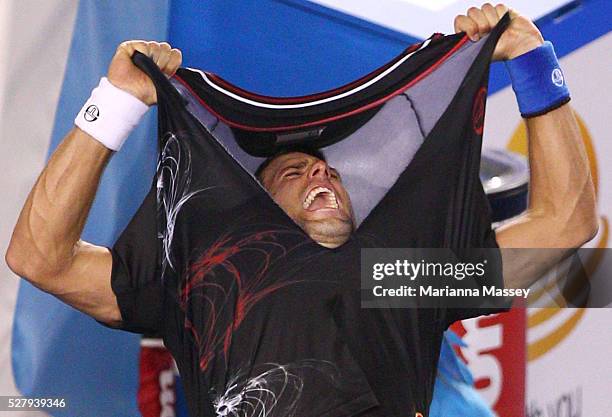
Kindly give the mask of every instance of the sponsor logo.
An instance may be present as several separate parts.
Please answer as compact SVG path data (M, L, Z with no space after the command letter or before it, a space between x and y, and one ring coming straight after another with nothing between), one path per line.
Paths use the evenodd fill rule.
M91 105L86 108L86 109L84 113L84 119L89 122L92 122L98 119L99 115L99 110L97 106L95 105Z
M462 324L466 332L463 339L468 345L474 347L478 346L478 348L466 349L461 349L461 352L469 365L474 377L475 385L479 392L485 399L488 404L493 405L497 404L502 394L503 388L503 365L500 358L493 353L497 351L503 346L503 324L500 322L492 323L487 326L483 326L479 320L464 320Z
M455 349L463 361L468 364L473 376L474 386L485 401L499 416L521 416L524 409L525 375L525 336L524 332L525 320L525 310L515 308L504 314L496 314L457 322L450 327L461 337L467 346L456 346Z
M564 85L564 77L562 72L560 68L556 68L551 72L551 77L552 81L556 86L561 87Z
M526 408L525 417L580 417L584 415L582 388L582 386L577 386L576 388L566 392L564 392L549 400L544 401L541 399L536 398L535 400L530 401Z

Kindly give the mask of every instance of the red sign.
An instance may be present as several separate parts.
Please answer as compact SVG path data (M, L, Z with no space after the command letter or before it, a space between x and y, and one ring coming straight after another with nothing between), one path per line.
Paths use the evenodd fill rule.
M138 392L138 407L143 417L172 417L176 415L175 408L176 399L175 388L175 370L174 361L169 351L159 342L149 339L143 339L140 355L140 380Z
M492 407L500 417L517 417L524 416L525 404L526 341L525 335L526 318L525 309L516 308L506 313L490 315L455 323L451 328L465 341L468 346L459 350L459 354L467 363L474 376L475 386L478 391Z

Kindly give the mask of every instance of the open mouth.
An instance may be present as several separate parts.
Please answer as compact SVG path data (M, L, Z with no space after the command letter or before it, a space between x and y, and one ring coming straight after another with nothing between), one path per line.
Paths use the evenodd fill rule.
M338 209L339 207L337 199L335 193L330 189L326 187L319 186L312 189L308 194L305 199L303 203L303 208L309 211L313 211L321 209Z

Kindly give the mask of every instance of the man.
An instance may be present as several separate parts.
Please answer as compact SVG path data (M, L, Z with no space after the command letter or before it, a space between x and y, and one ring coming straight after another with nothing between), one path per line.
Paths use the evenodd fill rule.
M100 321L119 328L123 319L110 279L113 267L113 259L108 249L90 244L79 239L95 194L100 177L117 144L102 141L75 127L67 136L50 159L29 196L18 220L6 257L7 262L11 269L41 289ZM569 105L564 104L539 116L528 119L531 173L530 209L520 218L497 231L497 241L502 248L558 248L539 269L557 261L591 238L597 230L594 193L587 162L578 129ZM315 241L326 248L337 248L349 239L354 226L350 200L338 173L321 158L308 153L294 152L281 155L271 160L261 171L262 182L276 202ZM113 86L126 92L148 106L157 103L156 91L148 77L132 64L131 57L135 50L146 54L170 77L181 64L181 53L164 43L134 41L121 44L109 67L108 80ZM512 60L541 46L543 40L537 28L527 19L512 12L512 22L500 39L494 53L494 60ZM488 4L479 9L473 8L455 20L455 30L466 32L474 42L490 31L508 9L502 5L492 6ZM533 271L523 266L532 262L528 254L504 260L505 286L516 287L528 286L541 270ZM131 115L117 115L127 118Z
M348 193L342 184L340 176L337 170L326 163L322 154L312 150L304 149L300 151L289 152L285 151L267 159L257 170L256 175L262 184L277 203L309 236L323 246L330 248L336 248L346 242L353 231L355 224L351 202Z

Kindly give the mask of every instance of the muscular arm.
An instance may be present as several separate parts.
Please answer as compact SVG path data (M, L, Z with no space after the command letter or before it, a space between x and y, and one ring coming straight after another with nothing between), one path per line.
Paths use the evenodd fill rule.
M579 129L570 106L566 104L541 116L526 119L528 138L530 173L529 207L522 216L498 229L496 233L497 241L502 250L504 285L510 288L525 288L529 286L551 267L594 236L597 230L595 195L585 151ZM509 60L528 52L543 44L543 39L538 29L530 20L501 4L494 6L486 4L480 9L471 7L466 14L455 18L455 31L465 31L472 40L478 40L492 29L506 12L510 11L511 23L500 38L493 54L493 60ZM523 250L508 250L515 247Z
M15 227L6 257L7 263L12 270L39 288L56 296L63 301L99 320L112 324L118 323L121 319L117 303L110 286L112 260L108 249L79 240L96 192L103 171L111 156L112 152L75 126L60 144L36 182L26 201Z
M112 258L108 249L82 241L80 237L99 184L101 176L113 152L86 133L75 127L68 133L50 159L33 187L19 216L6 255L6 262L12 270L42 290L54 295L63 301L98 320L113 325L117 325L122 321L116 298L111 287ZM120 44L109 68L108 79L113 85L128 92L148 105L155 104L157 99L155 89L149 78L132 64L131 55L137 50L151 57L166 75L172 75L181 64L181 53L164 43L136 41Z
M533 250L503 250L505 286L515 288L525 288L529 286L548 269L593 237L597 230L597 224L595 194L586 154L579 129L570 106L567 104L544 115L532 118L526 120L528 136L530 175L529 205L527 211L515 220L498 229L496 233L498 243L501 248L530 248ZM534 250L539 248L551 248L546 250Z

